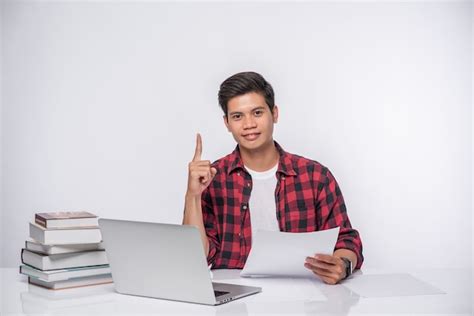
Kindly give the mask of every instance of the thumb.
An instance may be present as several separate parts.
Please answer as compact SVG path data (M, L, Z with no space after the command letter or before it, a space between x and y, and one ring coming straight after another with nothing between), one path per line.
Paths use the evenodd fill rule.
M217 173L217 169L213 167L211 167L211 177L214 178Z

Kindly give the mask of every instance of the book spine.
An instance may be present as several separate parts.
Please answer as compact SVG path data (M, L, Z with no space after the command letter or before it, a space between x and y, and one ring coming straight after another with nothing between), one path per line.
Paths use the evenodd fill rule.
M35 223L44 227L47 228L47 223L46 219L41 216L37 214L35 216Z
M25 263L23 257L25 249L22 249L21 252L21 260L24 265Z

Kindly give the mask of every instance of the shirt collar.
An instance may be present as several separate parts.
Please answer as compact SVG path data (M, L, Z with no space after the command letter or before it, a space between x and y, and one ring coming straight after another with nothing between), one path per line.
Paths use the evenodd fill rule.
M295 176L298 174L293 167L291 160L291 154L285 152L279 144L275 140L274 142L275 146L279 153L279 163L278 167L277 172L281 173L287 176ZM230 158L230 167L227 172L229 176L233 171L238 169L245 170L243 162L240 155L240 149L238 144L235 149L231 154L229 158Z

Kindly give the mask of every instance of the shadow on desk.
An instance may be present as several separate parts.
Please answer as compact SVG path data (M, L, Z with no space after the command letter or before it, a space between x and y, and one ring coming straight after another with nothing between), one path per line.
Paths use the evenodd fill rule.
M277 300L272 301L266 300L258 300L257 298L253 300L239 300L227 305L216 306L216 316L228 315L244 315L267 314L284 314L311 315L311 316L323 314L348 315L351 307L357 304L360 297L358 295L342 285L335 285L319 284L318 289L325 297L325 301L320 298L314 300L307 298L299 300L295 299L283 301Z
M28 284L28 291L19 293L22 305L22 309L25 314L44 313L48 312L66 313L70 312L84 314L98 311L98 306L101 311L111 311L114 304L114 299L111 293L113 293L113 285L103 285L80 288L73 291L67 290L50 290L32 284Z

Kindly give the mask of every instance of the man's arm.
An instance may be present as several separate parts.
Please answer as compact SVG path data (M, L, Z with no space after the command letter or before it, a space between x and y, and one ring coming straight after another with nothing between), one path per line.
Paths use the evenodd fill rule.
M350 260L353 268L360 268L363 260L362 251L362 244L358 232L352 228L347 214L345 204L341 192L335 179L329 170L325 169L327 180L324 186L318 196L319 209L317 211L319 226L320 231L336 227L340 227L339 237L334 252L332 256L318 254L306 258L305 267L311 270L325 282L329 284L335 284L346 277L345 264L341 258L346 258Z
M201 201L201 196L186 195L185 200L185 207L183 219L183 225L192 225L198 228L200 233L206 257L208 256L209 252L209 243L203 222L202 210Z
M186 194L183 221L183 225L192 225L198 228L200 233L206 257L209 255L209 248L210 250L209 242L204 224L201 200L203 191L209 186L218 171L211 166L211 162L206 160L205 161L201 160L202 148L202 142L200 134L197 133L195 153L193 159L188 166L188 185Z

